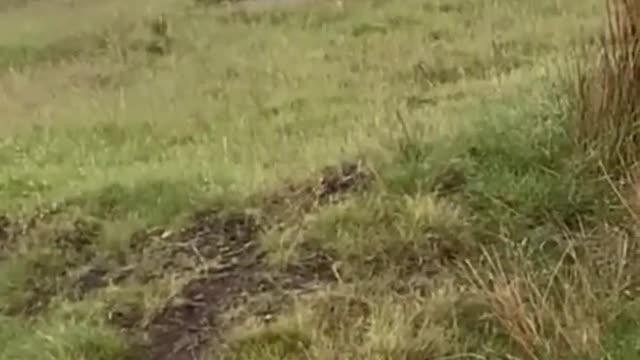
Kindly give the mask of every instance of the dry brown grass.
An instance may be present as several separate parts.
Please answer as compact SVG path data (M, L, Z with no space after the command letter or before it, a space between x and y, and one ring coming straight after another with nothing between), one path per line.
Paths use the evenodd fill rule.
M606 235L600 234L596 236L574 235L567 241L565 252L553 266L534 263L531 255L521 251L510 251L508 255L485 251L483 265L467 263L465 272L469 285L470 299L480 307L479 320L486 320L496 332L506 339L517 352L514 356L530 359L595 358L601 354L603 342L607 335L606 330L619 315L621 301L629 284L630 268L629 238L617 232L608 230Z
M607 29L597 42L597 56L594 62L591 51L586 61L581 57L575 70L576 90L575 103L572 107L575 112L574 136L580 146L604 164L608 171L617 174L624 174L626 169L637 162L640 151L640 136L637 131L640 124L640 105L637 101L640 95L640 39L638 31L640 24L640 0L608 0Z

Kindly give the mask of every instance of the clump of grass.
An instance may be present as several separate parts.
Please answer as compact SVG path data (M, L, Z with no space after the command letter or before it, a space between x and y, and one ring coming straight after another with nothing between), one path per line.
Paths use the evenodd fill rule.
M358 286L345 286L313 295L298 302L290 312L281 315L272 322L266 324L255 319L235 328L229 338L229 351L222 359L239 360L268 359L325 359L340 358L376 360L391 359L430 359L443 358L456 352L457 334L452 324L453 307L458 297L456 290L449 284L442 284L427 295L421 295L416 292L401 296L388 291L389 284L376 282L366 285L362 283Z
M602 346L607 340L607 329L616 322L624 306L624 295L629 284L628 279L635 272L630 265L633 255L629 252L630 238L619 232L607 230L595 236L573 235L566 241L563 255L551 262L533 256L522 247L514 247L507 251L484 252L483 262L475 263L467 262L464 273L470 285L469 290L475 306L476 314L474 321L486 319L496 339L504 342L512 355L529 359L596 358L606 351Z
M14 229L6 242L6 255L0 263L0 312L14 313L33 312L47 306L51 297L65 285L73 270L89 262L96 254L94 243L102 230L100 224L88 218L81 217L74 214L59 214L33 219L28 223L20 225L21 229Z
M22 359L27 358L36 360L53 359L73 359L84 360L91 359L102 360L121 359L127 357L127 350L123 341L119 338L117 333L101 322L88 319L66 319L54 316L48 319L41 320L34 324L26 325L15 318L0 316L0 359Z
M280 265L294 262L308 255L309 250L319 251L331 254L333 258L341 264L343 275L349 278L356 274L368 274L372 272L387 272L392 269L400 274L427 269L432 270L452 257L469 251L473 246L471 235L471 225L465 216L464 209L446 199L424 194L404 195L383 194L363 197L330 207L308 217L303 224L289 228L284 231L273 231L264 240L264 246L269 249L274 263Z
M630 167L637 163L640 152L640 135L637 130L640 123L640 104L636 101L640 96L640 35L637 30L640 25L640 3L632 0L609 0L607 10L608 29L597 42L597 61L578 59L574 73L576 89L571 106L573 110L573 135L578 146L592 156L610 172L617 175L624 175ZM580 54L591 56L591 51Z

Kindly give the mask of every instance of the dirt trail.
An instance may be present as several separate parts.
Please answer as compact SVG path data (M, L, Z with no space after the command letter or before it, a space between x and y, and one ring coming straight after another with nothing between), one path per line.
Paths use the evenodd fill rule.
M181 231L173 240L181 243L181 248L195 253L202 263L210 264L198 276L188 283L174 299L156 316L145 330L149 341L135 351L135 359L152 360L187 360L200 359L204 351L216 353L215 343L219 341L226 327L221 318L226 311L247 302L252 297L259 294L284 292L308 289L318 283L334 281L331 258L324 254L317 254L303 262L278 271L269 267L265 259L266 252L259 245L259 236L265 230L278 224L284 211L294 209L302 214L322 205L340 200L347 193L361 189L371 177L358 165L349 164L336 169L327 170L317 183L306 183L290 186L281 192L263 199L263 212L266 219L260 219L255 211L225 212L216 210L198 215L193 225Z

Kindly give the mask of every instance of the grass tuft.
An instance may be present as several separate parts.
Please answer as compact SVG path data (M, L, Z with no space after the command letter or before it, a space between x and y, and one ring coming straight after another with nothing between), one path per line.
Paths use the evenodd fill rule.
M494 336L506 342L514 355L532 359L594 359L603 356L605 343L610 342L607 329L621 321L628 321L624 303L637 269L633 264L637 255L632 249L634 240L624 233L613 228L605 228L596 234L570 234L558 242L565 248L559 257L540 258L523 246L512 245L508 250L500 249L484 250L482 261L474 263L468 261L463 271L470 287L466 312L473 308L475 312L472 322L467 317L466 324L488 322Z
M317 293L302 300L288 313L283 314L271 323L266 324L252 320L236 328L233 332L230 359L239 360L268 359L323 359L338 358L383 360L388 359L405 359L410 360L443 358L452 353L457 340L451 320L452 310L458 295L450 285L443 284L427 297L414 293L401 296L390 294L383 283L371 284L362 283L358 286L346 286L323 293ZM280 335L274 337L274 331Z
M637 1L627 0L609 0L607 10L607 28L605 34L600 37L595 46L596 54L591 49L587 49L579 56L574 71L575 93L572 99L576 102L571 105L574 120L572 124L575 141L580 148L605 166L607 171L617 176L625 175L637 164L640 151L640 138L638 131L640 120L640 106L637 101L640 94L640 34L637 29L640 24L640 6Z

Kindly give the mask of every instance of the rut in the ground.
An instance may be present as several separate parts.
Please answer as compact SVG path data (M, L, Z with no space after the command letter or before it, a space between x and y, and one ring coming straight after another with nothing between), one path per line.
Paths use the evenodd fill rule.
M175 236L183 248L194 253L209 265L194 279L184 286L179 295L168 304L151 322L145 330L147 337L146 343L134 351L136 359L151 360L189 360L200 359L205 352L216 354L216 346L225 328L220 316L231 308L242 304L254 296L262 293L305 289L322 282L334 281L331 258L323 254L317 254L303 263L280 270L271 269L265 261L265 253L258 244L260 234L269 227L277 226L282 212L289 211L293 208L302 213L311 211L314 207L339 200L345 194L360 189L367 184L371 177L357 164L348 164L332 170L327 170L318 182L294 185L279 193L263 199L263 213L266 220L248 211L232 212L212 211L198 216L193 225Z

